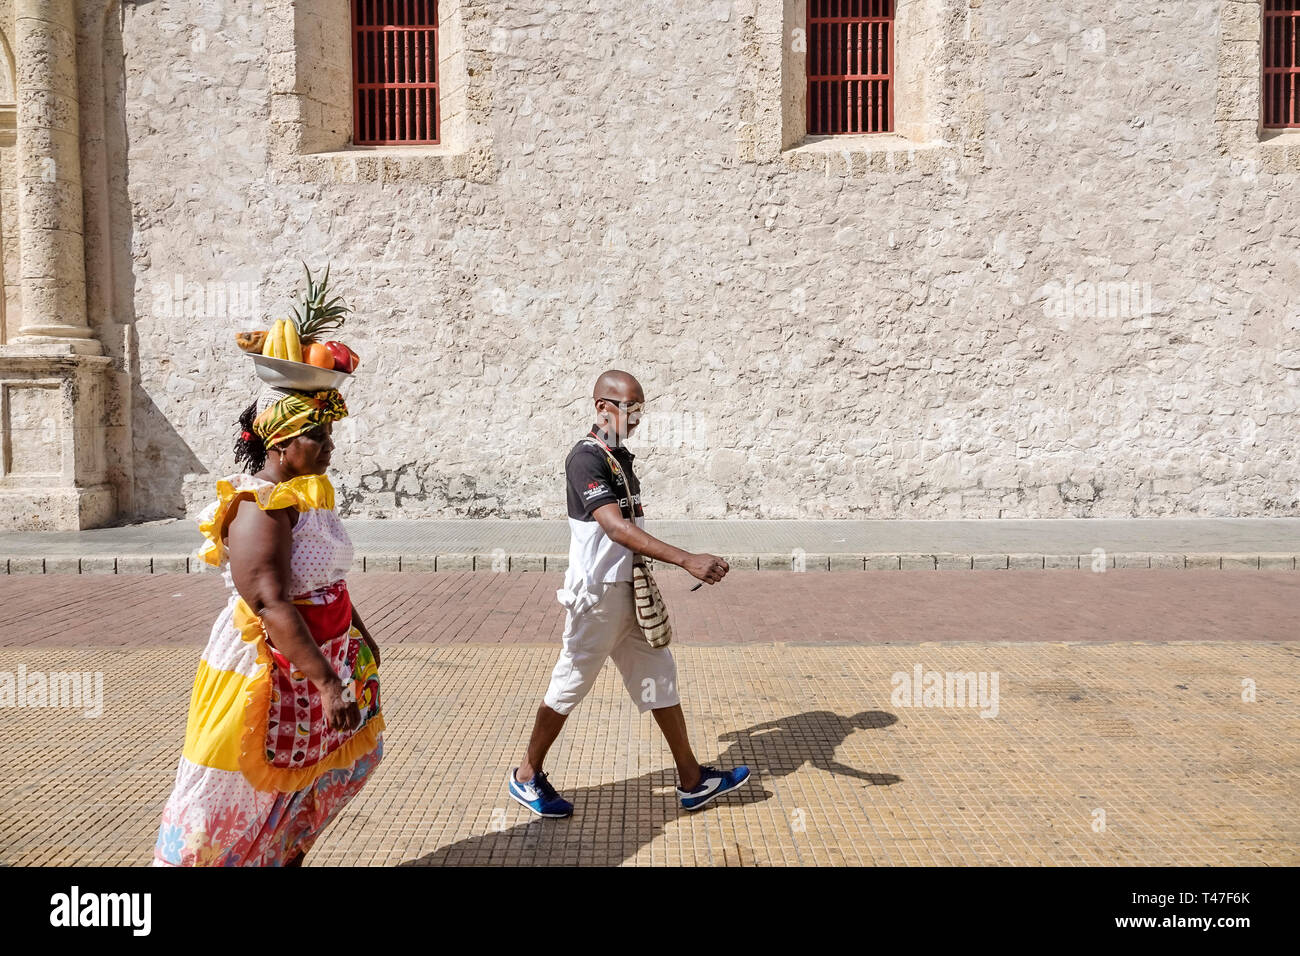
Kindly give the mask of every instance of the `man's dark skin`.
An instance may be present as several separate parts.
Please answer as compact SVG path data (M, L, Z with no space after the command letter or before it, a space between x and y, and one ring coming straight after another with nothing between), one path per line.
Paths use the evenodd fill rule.
M618 503L609 503L595 510L592 515L612 541L655 560L682 567L698 579L712 585L720 582L730 568L726 561L712 554L692 554L653 537L624 516ZM645 402L643 388L632 375L620 371L608 371L600 376L593 391L597 418L607 433L616 435L621 443L639 424L639 413L629 413L627 405ZM701 773L699 764L690 746L681 704L670 707L653 709L652 713L671 750L683 789L690 790L699 785ZM531 780L535 772L542 769L545 757L561 730L567 718L543 703L538 710L526 754L516 770L516 779L525 782Z

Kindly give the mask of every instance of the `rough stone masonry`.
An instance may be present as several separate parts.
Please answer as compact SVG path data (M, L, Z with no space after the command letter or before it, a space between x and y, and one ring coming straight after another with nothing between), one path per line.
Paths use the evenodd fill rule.
M782 45L795 43L802 3L539 0L443 2L440 57L453 137L438 147L315 148L339 130L351 66L343 1L177 0L111 5L103 25L115 302L90 321L130 381L130 514L143 518L191 513L210 497L213 477L233 471L234 422L257 388L250 362L234 348L233 334L287 315L308 264L332 263L334 287L356 309L340 337L362 355L333 467L345 515L560 517L564 452L591 422L590 385L606 366L638 375L652 404L633 447L652 513L661 517L1016 517L1300 514L1296 416L1300 387L1300 134L1253 135L1248 148L1225 145L1225 130L1259 107L1246 79L1258 62L1258 2L900 0L899 15L931 32L899 38L899 81L918 112L907 136L780 142L770 151L753 147L789 118L755 77L776 62L778 97L803 95Z

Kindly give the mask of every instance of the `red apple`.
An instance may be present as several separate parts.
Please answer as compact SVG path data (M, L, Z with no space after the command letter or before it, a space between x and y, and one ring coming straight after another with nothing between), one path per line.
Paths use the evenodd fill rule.
M336 370L348 373L352 373L357 366L359 360L355 353L342 343L337 341L329 341L324 343L334 357Z

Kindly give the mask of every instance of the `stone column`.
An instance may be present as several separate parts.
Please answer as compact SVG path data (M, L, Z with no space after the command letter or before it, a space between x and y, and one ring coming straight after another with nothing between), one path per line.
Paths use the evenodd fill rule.
M117 516L117 490L106 480L105 437L112 417L107 408L113 364L91 332L87 311L77 60L76 0L15 0L18 222L22 313L19 334L0 347L0 530L45 530L80 529L102 525Z
M43 346L42 350L100 355L103 347L92 336L86 311L84 236L76 46L77 33L75 0L17 0L15 7L19 220L23 314L19 334L12 344Z

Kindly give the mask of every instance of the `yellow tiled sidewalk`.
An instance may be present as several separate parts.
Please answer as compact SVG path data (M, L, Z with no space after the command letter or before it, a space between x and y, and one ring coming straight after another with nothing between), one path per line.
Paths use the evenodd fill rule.
M650 717L639 717L610 666L569 722L547 766L551 778L577 806L572 820L537 820L505 796L505 775L521 751L556 653L547 646L394 646L384 654L386 756L374 778L318 843L308 864L1053 864L1298 864L1300 856L1300 643L1192 643L1188 644L930 644L887 646L676 646L692 740L702 762L749 765L756 773L748 786L696 815L679 811L673 798L669 755ZM0 709L0 863L15 865L135 865L147 863L179 753L197 648L158 647L123 650L0 650L0 669L104 671L104 715L91 720L72 710ZM998 716L981 718L979 708L903 707L891 702L891 674L924 671L998 673ZM1243 679L1255 682L1257 701L1242 701Z

